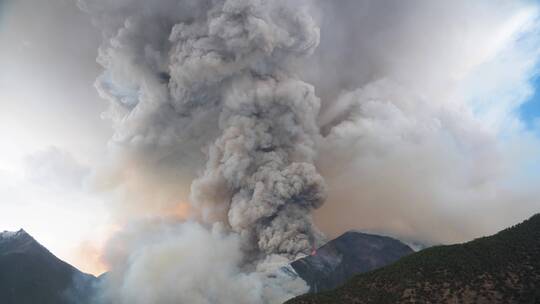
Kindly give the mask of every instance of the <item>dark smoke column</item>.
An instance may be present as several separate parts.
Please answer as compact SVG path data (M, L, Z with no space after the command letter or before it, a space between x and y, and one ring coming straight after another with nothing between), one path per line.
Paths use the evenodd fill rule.
M306 12L283 1L236 1L218 2L209 12L207 21L190 24L180 24L174 28L171 38L176 45L172 67L173 95L184 102L195 102L199 99L213 98L214 91L222 108L219 120L220 135L209 148L205 171L192 185L192 201L202 208L206 219L212 221L223 220L244 239L245 250L253 256L277 254L291 258L300 253L309 253L318 234L312 222L311 211L321 206L325 198L325 184L313 165L316 142L319 132L316 122L320 106L313 87L295 78L288 69L294 58L309 55L319 43L319 29Z

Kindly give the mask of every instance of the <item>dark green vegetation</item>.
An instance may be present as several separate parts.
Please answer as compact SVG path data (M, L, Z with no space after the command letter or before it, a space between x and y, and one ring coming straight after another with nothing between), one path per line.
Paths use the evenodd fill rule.
M310 292L319 292L333 289L343 284L354 275L370 271L385 266L394 262L402 257L414 253L410 247L395 239L388 237L350 231L329 242L317 249L316 253L298 260L294 261L291 265L300 276L303 279L307 282L310 287Z
M480 238L464 244L432 247L403 258L393 264L374 271L356 276L343 286L335 290L313 295L305 295L288 301L289 304L358 303L488 303L540 303L540 213L522 223L489 237Z
M84 303L91 291L92 282L96 280L93 276L82 273L75 268L57 258L28 234L23 229L10 235L5 233L0 235L0 304L53 304Z

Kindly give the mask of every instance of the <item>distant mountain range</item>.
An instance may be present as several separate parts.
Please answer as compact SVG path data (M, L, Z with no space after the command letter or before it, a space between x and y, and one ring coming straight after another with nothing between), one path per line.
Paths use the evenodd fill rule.
M99 282L99 278L83 273L72 266L60 260L22 229L17 232L6 232L0 233L0 304L56 304L87 303L93 294L95 285ZM313 292L331 289L343 284L353 275L375 269L393 262L403 256L413 252L410 247L392 238L350 231L322 246L313 255L297 260L291 264L292 268L307 282Z
M336 289L318 294L310 294L298 297L287 302L289 304L304 304L355 303L360 304L375 303L379 304L392 303L476 303L483 304L540 303L540 213L522 223L489 237L480 238L464 244L432 247L405 257L395 263L371 272L355 276L343 286Z
M88 299L92 292L92 286L96 278L88 274L83 273L55 256L22 229L16 232L6 232L0 233L0 303L5 304L58 304L85 303Z
M540 303L540 214L524 222L490 237L481 238L464 244L447 246L437 246L414 253L410 247L397 240L387 237L350 231L329 242L310 255L291 263L292 268L309 284L311 293L291 300L287 304L357 303L487 303ZM87 304L94 293L94 287L100 279L80 271L56 257L23 230L0 233L0 304Z
M385 266L394 262L402 257L414 253L411 248L398 240L388 237L352 231L350 231L329 242L318 249L310 256L294 261L291 265L301 278L305 280L310 287L310 292L318 292L333 289L345 283L348 279L357 274L373 270Z

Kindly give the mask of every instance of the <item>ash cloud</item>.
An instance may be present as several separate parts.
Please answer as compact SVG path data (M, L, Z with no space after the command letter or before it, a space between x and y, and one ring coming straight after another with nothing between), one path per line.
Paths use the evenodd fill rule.
M192 249L189 240L169 238L153 248L153 237L145 238L132 251L143 250L146 255L129 258L129 265L118 271L119 282L110 286L126 286L126 290L113 288L106 300L123 303L141 298L139 280L146 281L153 274L139 271L153 268L153 259L171 267L205 264L209 259L220 260L217 264L190 269L197 275L184 278L178 272L168 279L181 285L180 293L171 291L169 285L151 287L147 301L205 303L225 302L230 303L277 303L306 290L306 285L294 275L294 271L282 269L291 259L310 252L323 238L313 223L311 212L322 205L326 197L325 182L315 168L316 146L320 136L317 121L321 104L312 86L302 81L292 70L293 63L311 54L319 43L319 30L302 2L293 5L284 1L163 1L150 5L142 1L105 2L81 2L81 7L92 15L97 26L101 27L105 40L99 51L98 61L105 70L95 83L100 95L111 102L105 115L114 122L115 134L110 144L116 159L131 159L156 172L170 165L178 180L192 178L189 201L194 205L194 217L205 225L193 229L185 228L177 233L191 239L197 237L200 243ZM212 234L217 226L225 232L224 241ZM187 254L185 260L176 262L174 257ZM211 252L217 256L200 255L201 251ZM207 290L202 283L214 280ZM232 294L228 288L231 284L238 290ZM186 242L179 248L176 242ZM173 257L169 262L161 257Z
M201 3L193 10L193 3L177 2L166 11L155 11L137 2L127 3L121 12L130 12L133 6L140 15L127 15L124 22L101 48L98 60L106 69L96 84L101 95L112 102L108 114L116 124L114 144L154 157L162 151L168 155L189 154L188 150L206 148L208 156L205 171L193 182L191 194L193 203L202 209L204 219L210 222L223 220L250 242L259 243L255 250L267 253L278 252L292 255L309 251L315 235L308 212L320 206L324 199L324 182L314 168L315 143L319 135L316 120L320 105L313 88L287 71L288 61L310 54L317 45L319 38L318 29L304 9L294 10L283 4L260 1L219 1ZM303 222L296 227L285 225L289 216ZM88 5L84 8L92 13L99 10ZM105 22L105 33L109 32L109 24ZM287 239L278 239L280 234L287 235ZM145 154L146 149L158 149ZM203 146L213 141L208 149ZM192 161L188 155L183 161ZM189 9L190 15L184 16Z

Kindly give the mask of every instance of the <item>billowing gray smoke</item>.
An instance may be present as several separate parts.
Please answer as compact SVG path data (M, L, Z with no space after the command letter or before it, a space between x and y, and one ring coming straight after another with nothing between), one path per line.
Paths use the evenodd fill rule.
M320 206L325 198L324 182L313 166L315 141L319 133L316 121L320 105L312 87L290 75L285 68L291 59L311 53L318 43L318 29L307 14L289 9L279 2L255 1L218 1L209 11L207 16L190 24L183 23L174 26L170 39L173 43L170 86L174 102L181 112L209 102L221 108L219 120L220 135L210 147L205 172L192 184L192 201L202 207L205 219L212 221L225 221L246 241L247 249L266 254L279 253L293 257L300 252L307 253L311 249L315 234L310 215L311 210Z
M97 83L101 94L111 100L117 112L117 142L138 146L188 145L183 139L192 140L193 132L219 134L208 149L208 159L204 172L192 185L192 202L202 209L204 220L211 222L223 222L245 239L246 250L265 254L278 253L293 257L300 252L308 253L316 236L309 211L321 206L325 197L324 181L313 166L318 128L316 122L320 105L312 87L296 78L287 68L295 58L309 55L319 43L319 29L303 9L294 9L281 1L190 1L170 2L156 7L167 7L171 11L155 11L141 3L129 0L125 5L137 7L138 16L130 16L101 49L99 60L107 70ZM127 7L121 7L121 12L130 11ZM211 130L214 124L220 131Z
M321 206L326 197L324 181L313 164L316 156L315 148L319 135L317 120L320 104L312 86L303 82L291 71L295 61L311 54L319 43L319 30L302 2L291 4L286 1L238 0L178 1L163 0L158 3L133 0L118 1L83 1L80 6L92 15L96 24L102 28L105 39L97 60L106 70L96 83L100 94L112 102L108 115L115 123L115 136L111 144L117 149L129 151L141 158L151 154L158 161L162 158L176 159L188 168L201 163L201 150L206 152L204 171L200 171L191 186L190 200L199 212L199 219L219 230L238 236L242 259L233 258L226 268L260 272L280 256L282 264L299 255L309 253L321 237L312 222L311 211ZM144 265L146 260L131 257L132 266L124 266L126 280L137 261ZM262 301L284 300L284 295L269 296L264 292L258 299ZM132 296L116 298L112 296L115 301L126 300ZM216 245L209 245L207 250L215 250ZM200 269L190 272L198 272L208 274ZM179 233L194 230L185 228Z
M179 213L185 218L185 209L175 207L188 201L193 204L191 223L153 221L131 225L105 250L111 269L109 290L104 293L115 303L217 303L278 302L305 290L305 283L274 272L287 261L310 250L321 238L310 217L326 198L326 190L318 168L328 183L328 202L314 214L324 233L336 235L348 229L366 229L434 243L457 242L492 233L537 211L537 173L531 174L538 161L540 143L517 114L533 90L529 82L540 62L539 7L527 1L460 1L288 0L78 0L104 34L97 61L105 68L97 83L100 94L111 102L105 114L114 124L114 137L110 142L113 176L97 179L121 199L114 199L122 221ZM242 287L230 293L231 284ZM315 88L300 80L307 79Z

